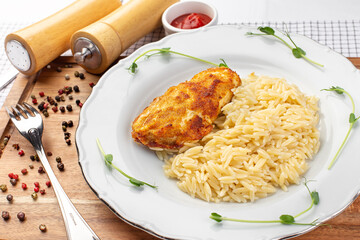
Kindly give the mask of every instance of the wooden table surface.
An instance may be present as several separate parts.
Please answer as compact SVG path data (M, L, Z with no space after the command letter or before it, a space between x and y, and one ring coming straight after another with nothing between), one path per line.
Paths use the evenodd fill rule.
M55 97L59 89L69 86L79 85L80 93L73 92L73 101L66 96L64 102L60 102L58 106L72 105L74 111L62 113L59 111L55 113L49 108L49 117L43 117L45 128L43 136L44 147L46 152L51 152L53 156L48 156L49 161L59 181L67 194L83 217L101 239L107 239L111 240L118 239L126 240L141 239L148 240L157 238L130 225L119 219L104 203L99 200L86 183L80 169L75 143L75 133L78 122L80 108L75 104L75 100L80 99L83 103L92 91L89 83L96 83L100 77L86 73L82 68L76 65L71 57L61 57L50 64L51 68L44 68L38 75L29 77L19 74L4 105L8 106L25 101L31 104L31 94L35 95L39 103L44 100L46 96ZM48 179L47 175L38 173L38 169L41 163L30 159L35 152L29 142L19 134L10 121L4 108L0 109L0 146L2 150L0 156L0 184L6 184L9 189L5 192L0 192L0 211L8 211L11 217L7 222L0 218L0 239L9 239L13 240L22 239L66 239L66 233L60 210L53 189L48 187L44 184ZM360 239L360 200L359 198L338 216L327 222L331 227L319 227L313 231L296 238L299 239ZM74 127L68 129L72 143L69 147L65 142L61 122L70 120L74 121ZM35 182L40 182L40 189L45 189L45 195L38 194L37 201L31 198ZM12 186L9 181L8 173L14 173L19 175L18 185ZM66 170L62 172L57 169L55 158L60 155ZM25 212L26 220L21 223L16 216L19 211ZM74 78L74 71L85 72L85 79ZM19 155L13 144L19 144L20 150L24 150L25 156ZM350 58L355 66L360 68L360 58ZM41 232L38 227L41 223L47 226L47 232ZM4 147L3 140L5 136L11 136L8 144ZM7 194L12 194L14 198L10 204L6 199ZM22 183L26 183L28 187L27 191L22 189ZM25 176L20 171L25 168L29 171ZM71 80L65 80L65 74L69 74ZM44 91L45 97L40 97L38 93ZM56 72L57 67L61 67L63 72ZM31 163L35 167L32 169L28 168ZM65 68L71 63L72 68Z

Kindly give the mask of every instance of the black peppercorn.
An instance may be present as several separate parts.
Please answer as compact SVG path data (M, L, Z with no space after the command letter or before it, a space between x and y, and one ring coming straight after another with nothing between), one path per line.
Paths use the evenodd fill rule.
M71 127L73 127L73 121L71 120L68 121L68 126Z
M80 90L79 91L79 86L77 85L76 84L73 88L75 92L79 92Z
M41 174L45 172L43 168L43 167L40 166L38 169L38 173L40 173Z
M57 166L60 171L63 171L64 169L64 164L62 162L58 162Z
M14 187L17 183L17 179L10 179L10 182Z
M40 231L45 232L46 232L47 229L45 224L40 224L39 227Z
M58 102L60 102L61 99L59 95L57 95L56 97L55 95L55 100Z
M17 217L20 221L24 221L25 219L25 213L21 212L20 211L17 215Z
M79 73L80 80L81 79L85 79L85 77L84 73Z
M30 158L32 161L35 161L35 156L33 155L31 155Z
M56 162L60 163L62 160L60 159L62 158L58 156L57 158L56 156Z
M72 106L70 104L66 106L66 108L70 113L72 110Z
M65 111L65 107L64 106L60 106L60 108L59 108L62 113L66 112Z
M5 221L9 219L10 217L10 216L9 212L5 211L2 211L2 217Z
M65 141L67 145L71 145L71 140L70 139L66 139Z
M70 134L71 135L69 132L65 132L64 134L64 138L65 140L70 138Z
M56 70L58 72L62 72L62 71L61 67L57 67Z
M66 126L62 126L62 129L65 133L67 131L67 127Z
M13 195L9 194L6 196L6 199L10 202L12 202L13 199Z
M78 99L75 101L77 105L79 105L81 101Z
M67 127L68 125L69 124L65 121L62 121L62 126L63 126Z
M75 77L79 77L79 72L77 71L75 71L74 74Z

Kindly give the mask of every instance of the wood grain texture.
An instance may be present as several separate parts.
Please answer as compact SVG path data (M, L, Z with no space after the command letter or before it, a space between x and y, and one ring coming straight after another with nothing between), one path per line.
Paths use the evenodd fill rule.
M43 137L45 152L52 152L52 156L48 157L50 164L64 189L76 207L88 223L102 240L112 240L116 239L129 240L139 239L152 240L157 238L124 222L115 215L104 203L99 200L89 187L84 179L79 166L77 153L74 142L74 137L79 115L80 108L75 104L75 100L80 99L83 103L91 92L89 83L98 81L99 77L85 72L86 79L82 80L73 76L74 71L84 72L84 70L72 62L72 58L61 57L51 64L51 69L44 68L39 76L27 77L21 75L17 78L4 106L24 101L31 102L31 94L35 95L40 103L41 99L38 94L41 90L48 96L56 97L58 90L66 86L79 85L80 93L72 93L74 100L69 100L67 96L65 101L58 105L72 104L73 112L59 113L54 113L49 109L50 116L44 119L45 129ZM9 142L0 158L0 184L6 183L9 189L4 193L0 191L0 211L8 210L12 218L7 221L0 219L0 239L18 240L23 239L52 239L57 240L66 239L65 229L60 210L52 188L46 187L45 183L48 179L46 174L39 174L37 170L41 163L30 160L29 156L35 154L31 145L12 126L3 107L0 111L1 146L5 135L12 135ZM297 239L317 240L334 239L360 239L360 197L338 216L327 222L330 226L322 226L310 232L296 238ZM61 123L61 121L73 120L75 126L67 130L72 134L70 139L73 143L69 146L65 143ZM35 181L40 182L40 189L46 189L46 195L38 194L38 200L31 199ZM20 180L16 186L11 186L7 174L11 172L20 175ZM61 172L57 169L55 159L57 155L61 157L65 167L65 171ZM15 215L22 210L26 215L26 221L20 223ZM25 156L19 156L18 151L11 146L17 142L25 152ZM63 68L61 73L54 71L59 66L64 67L65 64L72 64L74 68ZM46 224L48 230L44 233L38 229L39 224ZM12 194L14 198L13 203L7 203L6 194ZM350 59L359 69L360 59ZM28 186L28 190L22 190L20 186L24 181ZM30 172L26 175L21 175L20 170L26 168ZM70 74L71 80L65 80L64 74ZM29 164L33 164L35 169L29 169ZM325 200L320 204L326 204Z

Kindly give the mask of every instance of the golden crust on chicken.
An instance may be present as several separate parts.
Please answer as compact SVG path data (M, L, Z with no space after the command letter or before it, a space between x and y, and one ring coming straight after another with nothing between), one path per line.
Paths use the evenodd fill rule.
M233 95L231 89L241 85L241 80L237 73L226 67L217 67L208 69L197 74L190 80L169 88L162 96L155 98L151 104L133 121L132 128L132 136L135 141L151 148L159 148L175 150L181 148L187 142L191 142L199 140L212 131L213 127L213 123L221 111L221 108L230 101Z

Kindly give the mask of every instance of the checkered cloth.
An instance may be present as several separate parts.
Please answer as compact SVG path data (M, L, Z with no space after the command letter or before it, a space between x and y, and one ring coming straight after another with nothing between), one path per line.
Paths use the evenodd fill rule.
M307 36L320 43L329 47L347 57L360 57L360 20L353 20L351 21L315 21L293 22L244 22L240 24L255 26L269 26L283 30L288 30L289 32L296 33ZM158 29L153 32L145 36L134 44L121 55L124 56L128 56L140 47L148 43L156 41L164 37L164 33L163 29ZM3 43L6 35L16 30L29 25L29 23L20 22L16 23L0 23L0 42ZM12 67L6 56L3 44L0 44L0 75L5 73ZM0 107L1 107L10 91L12 84L9 84L6 88L0 91Z

